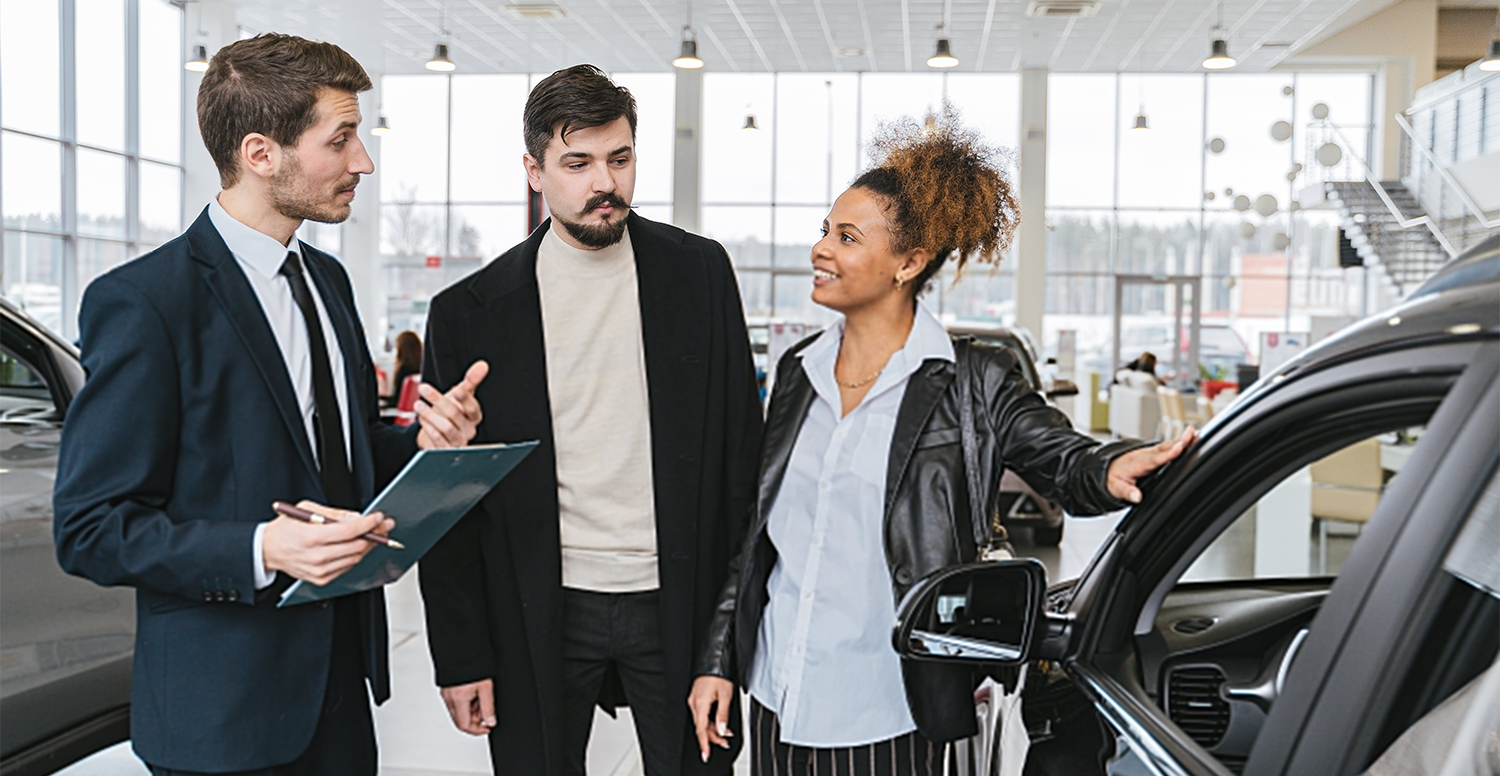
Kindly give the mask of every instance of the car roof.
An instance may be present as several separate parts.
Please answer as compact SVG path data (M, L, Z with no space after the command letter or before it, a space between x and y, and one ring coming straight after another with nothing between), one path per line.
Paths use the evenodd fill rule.
M77 359L79 355L78 348L44 325L38 322L22 309L4 297L0 295L0 308L6 318L31 331L33 335L44 338L57 347Z
M1500 278L1500 232L1496 232L1445 265L1426 281L1412 294L1413 298L1475 283Z

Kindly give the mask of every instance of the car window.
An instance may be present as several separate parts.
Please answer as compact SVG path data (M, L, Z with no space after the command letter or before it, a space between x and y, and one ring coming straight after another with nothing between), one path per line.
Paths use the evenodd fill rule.
M53 417L56 409L52 391L36 369L9 348L0 346L0 422L24 422L29 419L45 419Z
M1246 510L1206 548L1183 576L1182 581L1208 581L1337 576L1367 521L1416 446L1422 430L1421 426L1361 438L1291 473Z

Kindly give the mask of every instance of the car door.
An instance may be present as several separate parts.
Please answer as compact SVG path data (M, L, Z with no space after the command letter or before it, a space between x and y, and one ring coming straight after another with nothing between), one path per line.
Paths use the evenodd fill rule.
M1410 453L1407 467L1384 495L1337 579L1345 588L1368 587L1370 575L1408 524L1426 526L1433 518L1412 510L1412 494L1441 459L1453 420L1474 410L1472 389L1456 387L1483 383L1485 369L1470 366L1494 362L1492 341L1471 340L1372 350L1264 390L1208 429L1202 444L1148 487L1148 500L1124 520L1079 583L1068 609L1075 617L1074 653L1068 670L1146 770L1162 774L1230 774L1246 767L1246 754L1269 764L1296 744L1283 735L1312 714L1315 700L1300 692L1308 671L1298 651L1327 642L1342 644L1346 625L1320 612L1335 578L1313 575L1184 582L1188 571L1241 516L1259 507L1289 479L1330 454L1382 435L1431 424ZM1206 666L1219 673L1191 677L1207 684L1174 686L1173 677ZM1205 737L1197 710L1220 715L1223 728ZM1267 709L1282 720L1279 735L1266 735ZM1337 771L1279 769L1269 765L1254 773L1333 773ZM1207 621L1197 633L1177 632L1178 624ZM1236 748L1231 758L1223 749L1232 737ZM1297 674L1285 676L1288 665L1298 665ZM1196 609L1210 616L1193 618ZM1179 688L1187 699L1178 705Z
M82 371L72 350L8 308L0 308L0 466L0 645L0 769L9 774L49 773L95 750L128 737L129 670L134 638L134 601L128 588L103 588L63 573L55 558L52 528L52 490L63 418L74 391L82 382Z

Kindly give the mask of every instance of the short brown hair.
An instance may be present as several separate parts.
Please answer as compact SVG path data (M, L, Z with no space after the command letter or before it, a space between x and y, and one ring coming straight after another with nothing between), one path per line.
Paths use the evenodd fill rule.
M554 133L560 127L560 135L564 140L570 131L606 125L622 117L627 118L633 139L637 128L637 104L627 88L616 85L598 66L580 64L557 71L542 80L532 89L524 110L524 138L527 151L537 162L539 166L543 165L545 151Z
M238 182L237 151L246 134L261 133L282 145L293 145L317 119L315 109L323 88L358 94L373 88L368 74L353 57L336 45L283 34L269 33L227 44L213 56L198 88L197 113L201 136L219 172L224 189Z
M859 176L850 187L865 189L885 199L893 251L900 253L922 247L932 252L933 258L912 283L915 293L922 292L950 255L956 254L955 262L960 273L969 261L996 263L1010 243L1021 216L1008 173L1009 154L985 144L978 132L961 126L958 110L945 102L942 113L921 126L911 117L879 126L869 148L876 165Z

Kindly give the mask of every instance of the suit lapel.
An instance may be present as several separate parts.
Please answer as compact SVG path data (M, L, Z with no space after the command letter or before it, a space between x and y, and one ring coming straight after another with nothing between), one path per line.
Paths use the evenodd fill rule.
M283 355L253 289L211 221L206 208L187 232L192 257L200 264L200 274L212 294L224 309L229 320L239 335L273 399L301 459L315 481L318 477L318 470Z
M897 415L888 463L883 513L888 517L899 484L912 455L917 441L933 411L946 392L954 377L954 368L951 363L938 359L930 359L910 378Z

